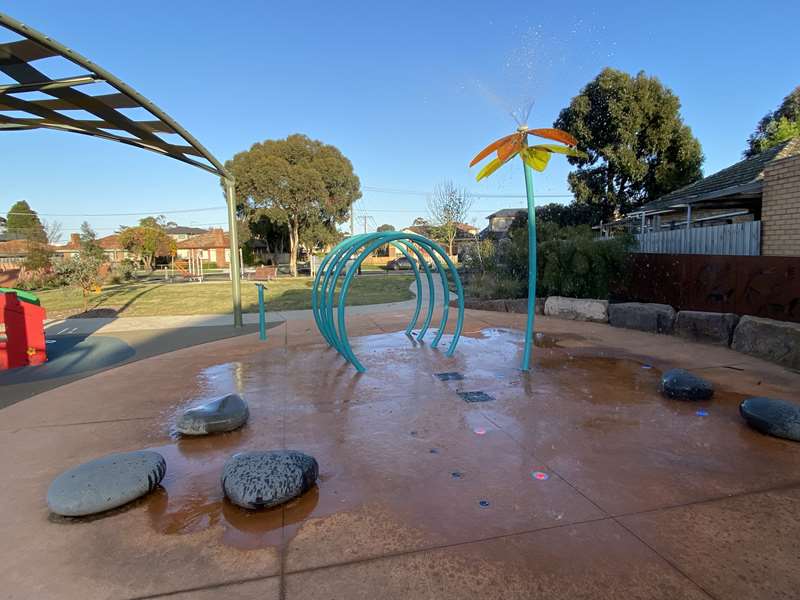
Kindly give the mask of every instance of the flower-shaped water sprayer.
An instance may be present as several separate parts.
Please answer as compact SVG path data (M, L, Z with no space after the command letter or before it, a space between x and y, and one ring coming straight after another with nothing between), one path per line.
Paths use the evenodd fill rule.
M519 155L523 162L526 185L528 213L528 225L529 269L527 318L523 358L521 370L529 370L534 327L536 290L536 237L533 182L532 171L544 171L552 154L556 153L574 157L585 157L585 154L577 149L577 140L571 135L558 129L550 128L530 129L525 125L521 125L515 133L497 140L479 152L471 162L470 167L477 164L495 152L495 157L478 172L476 179L479 181L489 176L510 160ZM559 142L561 144L546 144L528 145L528 135L539 137Z

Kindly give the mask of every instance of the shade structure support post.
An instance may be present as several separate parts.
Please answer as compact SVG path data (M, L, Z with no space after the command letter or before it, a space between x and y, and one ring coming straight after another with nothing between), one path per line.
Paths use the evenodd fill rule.
M533 176L532 168L523 162L526 188L528 215L528 244L529 260L527 316L524 343L524 349L521 370L526 371L530 370L530 362L533 343L535 312L537 268L537 259L536 228L534 199Z
M227 177L222 179L225 190L228 212L228 218L230 249L230 261L232 292L233 312L234 327L240 328L243 326L242 317L241 288L241 272L239 260L239 252L238 231L236 215L236 207L235 184L233 178Z

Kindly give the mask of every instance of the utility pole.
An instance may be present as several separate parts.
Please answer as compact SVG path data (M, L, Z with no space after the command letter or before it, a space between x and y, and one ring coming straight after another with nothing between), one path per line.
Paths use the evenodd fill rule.
M363 233L367 233L367 221L369 217L366 215L362 216L361 215L360 219L363 219Z

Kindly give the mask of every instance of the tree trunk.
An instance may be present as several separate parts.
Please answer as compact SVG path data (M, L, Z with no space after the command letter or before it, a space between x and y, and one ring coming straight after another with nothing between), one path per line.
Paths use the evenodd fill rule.
M290 255L290 272L293 277L297 277L297 260L299 240L299 223L295 220L290 220L289 227Z
M449 256L453 256L453 252L454 238L450 238L448 242L448 252Z

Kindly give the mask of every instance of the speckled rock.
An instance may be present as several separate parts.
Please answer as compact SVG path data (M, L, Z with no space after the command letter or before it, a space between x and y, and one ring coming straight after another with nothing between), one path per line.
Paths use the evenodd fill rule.
M621 327L653 333L672 334L675 318L675 311L671 306L662 304L648 303L632 303L611 304L608 306L609 324L615 327Z
M136 451L132 452L111 454L80 465L64 472L51 483L47 495L47 502L51 512L64 516L84 516L102 512L121 506L150 492L160 483L166 472L166 461L159 453L151 451Z
M706 380L684 369L672 369L663 375L661 381L661 392L666 396L673 399L686 400L706 400L711 398L714 393L714 388L712 384Z
M244 508L251 509L268 508L288 501L300 495L314 486L318 476L318 463L313 457L297 451L283 450L279 451L255 451L236 454L227 461L223 469L222 484L225 494L231 502Z
M759 431L766 434L795 441L800 441L800 405L782 400L763 397L752 397L744 400L739 407L740 413L750 426Z
M187 410L177 419L176 426L177 431L185 435L203 435L222 432L232 431L244 425L249 418L249 411L247 403L237 394L230 394Z

